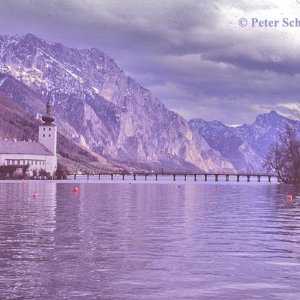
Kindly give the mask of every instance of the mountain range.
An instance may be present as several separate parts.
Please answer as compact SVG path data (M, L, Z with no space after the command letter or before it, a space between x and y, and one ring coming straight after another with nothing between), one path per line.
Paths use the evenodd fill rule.
M211 147L219 151L222 155L224 157L231 161L235 168L240 172L263 172L263 166L265 157L272 143L277 142L278 137L278 133L284 131L286 126L290 126L299 131L300 129L300 121L290 119L283 116L274 111L269 113L262 114L257 116L255 122L251 124L245 124L240 126L234 127L227 126L218 121L207 122L201 119L194 119L189 121L190 126L196 130L207 142Z
M209 122L199 119L188 121L170 110L148 90L144 88L134 79L124 73L112 59L98 49L75 49L67 47L60 43L50 43L31 34L21 36L4 35L0 36L0 91L3 99L17 105L19 110L31 120L37 120L44 111L47 97L52 96L58 127L61 135L71 148L78 149L76 153L85 151L92 163L112 168L147 170L214 172L256 171L261 170L264 157L269 146L276 138L276 134L287 123L297 127L298 123L283 117L274 112L258 116L253 124L231 128L217 121ZM4 126L1 133L2 137L13 137L8 126ZM16 120L14 116L9 117L8 112L6 125L12 123L12 127L18 127L18 122L11 122L7 119ZM66 158L67 152L61 147L59 151L62 158ZM19 125L20 131L14 129L14 134L26 130ZM76 162L76 154L72 159ZM33 134L28 132L28 136Z

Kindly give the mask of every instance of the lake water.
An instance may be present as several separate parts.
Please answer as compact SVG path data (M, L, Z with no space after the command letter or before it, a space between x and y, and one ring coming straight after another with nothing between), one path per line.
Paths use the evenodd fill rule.
M193 183L171 182L167 183L123 182L65 182L23 181L19 182L0 182L0 299L139 299L228 299L232 300L249 299L300 299L300 191L293 187L266 183L235 183L231 182L209 183ZM74 184L79 188L78 193L73 193ZM290 193L293 197L293 202L286 199Z

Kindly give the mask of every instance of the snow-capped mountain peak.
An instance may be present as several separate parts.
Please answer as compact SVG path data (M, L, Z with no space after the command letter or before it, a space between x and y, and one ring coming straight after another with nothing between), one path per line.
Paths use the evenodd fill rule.
M139 85L133 78L126 76L113 60L98 49L75 49L67 47L60 43L51 43L38 38L30 34L23 36L0 36L0 74L1 90L11 95L13 99L24 106L28 112L43 112L46 95L51 95L54 100L54 108L60 130L66 135L79 143L85 144L91 149L108 158L146 167L187 170L229 170L234 171L232 164L221 156L220 152L209 147L206 141L194 131L182 117L170 111L146 89Z

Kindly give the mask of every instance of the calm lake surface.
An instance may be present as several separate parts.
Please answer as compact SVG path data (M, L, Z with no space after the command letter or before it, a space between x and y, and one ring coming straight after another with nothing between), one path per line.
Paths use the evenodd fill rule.
M300 299L300 190L290 186L262 183L204 183L189 183L101 182L64 182L25 181L21 182L0 182L0 299L193 299ZM79 192L73 193L73 185L78 186ZM286 200L289 194L293 195L293 201Z

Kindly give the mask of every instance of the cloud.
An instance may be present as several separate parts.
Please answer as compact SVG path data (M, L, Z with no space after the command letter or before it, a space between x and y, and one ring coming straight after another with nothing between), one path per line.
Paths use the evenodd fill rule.
M256 114L270 109L284 107L286 103L294 103L299 101L299 81L300 59L298 54L299 36L299 28L241 28L238 24L238 20L243 17L249 20L253 17L264 19L295 18L300 12L300 5L294 0L280 1L245 1L214 0L210 1L182 0L147 1L135 0L89 0L85 1L73 0L50 1L40 0L2 0L0 14L0 31L11 34L30 32L48 40L59 41L69 46L82 48L98 47L114 59L126 73L134 77L170 108L188 118L200 117L208 119L218 119L226 123L240 123L253 121Z

